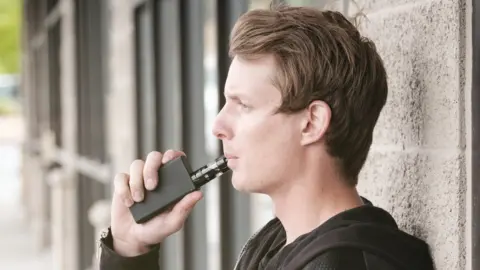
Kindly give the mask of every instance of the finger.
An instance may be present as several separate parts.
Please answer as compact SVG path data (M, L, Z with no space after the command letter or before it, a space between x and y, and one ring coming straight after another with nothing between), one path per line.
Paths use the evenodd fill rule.
M186 219L192 210L196 203L202 199L203 195L200 191L196 191L187 195L174 206L172 210L168 215L166 222L168 226L175 230L179 230L184 224Z
M170 161L183 155L184 157L185 155L185 153L181 151L168 150L163 154L162 163L163 164L164 164Z
M162 163L162 157L163 157L162 153L161 153L157 151L153 151L148 154L146 159L145 164L143 171L143 177L145 180L145 186L148 190L152 190L156 187L158 180L158 176L157 174L160 167Z
M123 202L126 207L130 207L133 203L133 200L131 196L129 185L129 175L124 173L120 173L115 176L114 183L114 196L116 197Z
M145 164L146 163L142 160L136 160L131 164L130 169L130 179L129 183L130 187L130 192L133 199L137 202L139 202L143 200L144 196L144 185L143 172Z

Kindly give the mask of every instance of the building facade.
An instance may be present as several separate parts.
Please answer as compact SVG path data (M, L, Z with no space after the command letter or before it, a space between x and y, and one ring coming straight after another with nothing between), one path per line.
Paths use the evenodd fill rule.
M153 150L180 149L186 152L193 167L198 167L221 154L221 145L210 133L212 121L224 101L222 89L229 66L228 41L230 31L237 17L249 9L268 7L268 0L24 0L22 76L22 94L27 135L23 151L23 200L39 250L52 248L56 269L69 270L95 269L96 240L100 230L109 225L109 209L114 173L127 171L131 162ZM394 215L401 228L427 241L431 246L437 269L480 269L477 225L476 219L480 218L477 200L480 172L479 142L480 112L473 104L480 102L479 84L472 75L478 72L476 47L480 23L475 20L476 4L462 0L408 0L400 1L370 0L336 2L289 0L292 5L328 5L350 16L361 10L367 17L359 23L362 33L374 40L385 62L389 78L390 94L375 133L374 144L358 183L362 194ZM205 199L197 205L183 229L165 242L160 261L164 269L231 269L246 239L272 216L271 206L265 197L234 192L227 175L205 187Z

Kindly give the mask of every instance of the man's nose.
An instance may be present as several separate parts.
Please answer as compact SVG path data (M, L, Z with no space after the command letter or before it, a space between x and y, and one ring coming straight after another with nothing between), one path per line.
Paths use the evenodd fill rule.
M216 117L213 124L212 131L213 135L219 139L222 140L229 139L231 136L231 131L229 131L228 124L223 114L223 110L221 110Z

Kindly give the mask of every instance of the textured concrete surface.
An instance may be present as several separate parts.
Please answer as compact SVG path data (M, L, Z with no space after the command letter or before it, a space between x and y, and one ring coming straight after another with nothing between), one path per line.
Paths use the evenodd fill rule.
M464 95L465 72L464 68L465 56L465 2L443 0L427 1L401 0L397 1L385 0L361 0L359 6L364 7L368 19L362 21L361 28L363 33L374 40L385 62L389 78L389 99L375 131L374 144L365 168L362 172L359 187L362 193L374 202L390 211L398 221L402 229L427 241L431 246L436 266L440 270L465 269L465 256L466 250L464 238L465 229L466 181L465 148L465 100Z

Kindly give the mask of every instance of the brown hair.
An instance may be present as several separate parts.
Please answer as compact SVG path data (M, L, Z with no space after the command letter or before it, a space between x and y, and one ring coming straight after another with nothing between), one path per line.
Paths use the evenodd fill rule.
M329 128L325 134L327 150L331 156L337 158L340 169L351 185L357 185L358 175L366 160L372 141L373 131L381 111L386 102L388 89L386 72L382 61L373 42L361 35L353 24L339 12L331 11L323 11L308 7L291 7L287 5L271 5L270 10L252 10L242 15L234 26L230 42L230 55L249 59L263 55L274 55L279 70L274 82L282 94L282 103L278 111L284 113L293 113L305 109L313 100L322 100L330 106L332 114Z

